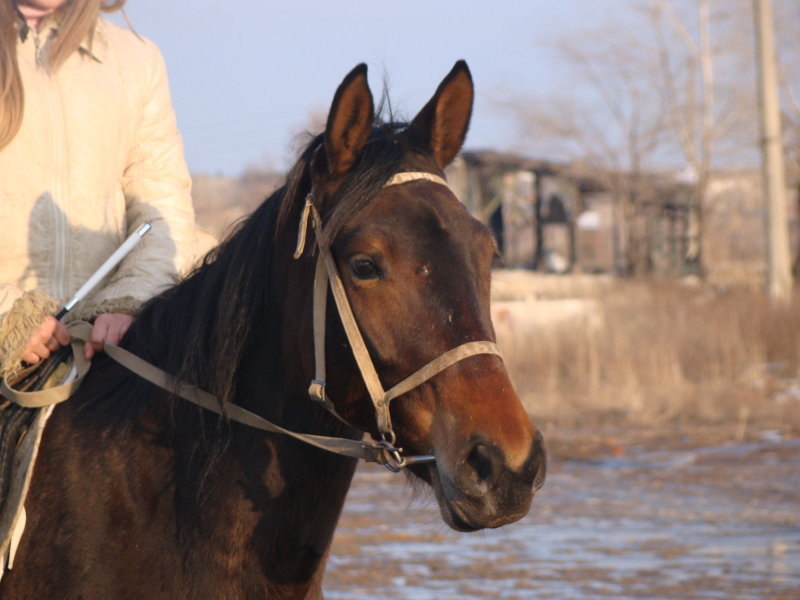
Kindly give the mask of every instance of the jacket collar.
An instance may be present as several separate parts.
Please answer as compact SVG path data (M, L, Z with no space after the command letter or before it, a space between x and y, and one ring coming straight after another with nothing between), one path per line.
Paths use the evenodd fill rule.
M89 36L81 42L79 49L83 52L97 61L102 63L106 57L108 49L107 25L103 19L98 18L95 26L93 38L91 38L91 43Z
M108 47L108 40L107 25L102 18L98 18L95 27L93 36L89 34L79 45L78 50L88 56L101 63L103 62L107 55ZM59 23L56 16L50 16L43 21L39 29L38 35L46 39L58 31ZM21 41L24 43L26 36L36 35L36 33L28 29L23 20L22 20L19 27Z

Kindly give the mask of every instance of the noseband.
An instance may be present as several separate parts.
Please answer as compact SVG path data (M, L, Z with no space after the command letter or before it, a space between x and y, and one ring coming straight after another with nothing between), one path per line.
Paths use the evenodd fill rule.
M333 403L326 393L326 375L325 342L327 291L329 284L343 326L365 385L375 410L377 428L381 438L380 443L386 450L387 461L384 466L395 471L413 463L434 461L435 457L430 455L412 456L403 456L402 449L396 447L396 435L393 430L390 413L390 401L418 387L449 367L469 357L480 354L487 354L501 356L496 344L490 341L478 341L462 344L442 354L389 389L384 389L368 351L349 302L341 277L331 253L330 241L325 234L319 213L313 202L313 191L307 195L299 226L298 242L294 258L299 258L304 251L309 217L314 229L318 255L316 264L313 297L313 323L315 374L309 388L309 397L323 406L336 417L349 425L336 411ZM401 172L389 179L383 187L388 187L414 181L426 180L450 188L443 178L427 172Z

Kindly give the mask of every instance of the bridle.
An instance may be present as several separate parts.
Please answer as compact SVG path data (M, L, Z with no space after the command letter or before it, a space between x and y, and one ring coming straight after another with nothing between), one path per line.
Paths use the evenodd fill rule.
M170 393L234 421L265 431L285 435L332 453L382 464L394 473L412 464L437 460L433 455L404 456L402 448L396 447L397 439L392 427L389 406L391 401L421 385L439 373L464 359L479 354L502 355L492 341L469 342L445 352L389 389L384 390L365 344L349 302L318 212L313 203L313 193L308 193L301 217L295 259L303 255L308 221L312 221L318 250L313 291L313 324L315 375L309 387L309 398L325 407L330 413L353 429L361 430L349 423L338 414L326 392L325 338L327 290L330 285L339 315L359 369L375 409L377 428L381 439L377 441L340 438L293 432L233 403L222 404L214 395L194 385L184 382L119 346L106 342L104 351L113 359L132 372ZM91 337L91 325L83 321L74 321L68 327L71 337L77 377L68 383L39 391L27 392L14 389L0 379L0 393L20 405L30 408L38 408L66 401L76 390L91 366L83 357L83 344ZM424 180L447 186L445 180L434 174L423 172L402 172L392 177L383 187Z
M396 448L396 435L392 426L390 411L390 401L418 387L442 371L469 357L480 354L501 355L495 343L490 341L478 341L465 343L445 352L389 389L384 389L368 351L349 302L342 280L331 252L331 241L324 230L320 215L314 204L313 187L307 196L300 220L297 247L294 254L295 259L300 258L305 250L307 225L310 219L315 235L315 242L318 253L316 264L313 292L313 324L315 375L309 387L309 397L323 406L336 417L352 427L349 423L338 414L326 391L325 330L326 326L327 291L330 286L337 310L362 378L374 407L377 427L381 439L378 443L385 449L386 467L395 471L415 463L435 461L435 457L430 455L404 456L402 448ZM384 184L384 188L409 182L425 180L450 188L445 180L437 175L425 172L402 172L396 174Z

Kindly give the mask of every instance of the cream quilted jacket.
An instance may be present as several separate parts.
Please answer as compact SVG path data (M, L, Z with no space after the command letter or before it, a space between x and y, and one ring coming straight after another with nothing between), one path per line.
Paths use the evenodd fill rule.
M57 26L53 22L17 45L25 96L25 115L18 136L0 152L0 320L6 318L13 303L28 290L43 290L64 303L130 233L145 221L152 221L153 230L90 297L75 312L85 318L104 312L131 312L145 300L162 290L193 260L195 239L189 175L184 161L182 143L171 104L165 69L160 53L152 43L101 19L91 47L85 43L54 75L41 65L40 57Z

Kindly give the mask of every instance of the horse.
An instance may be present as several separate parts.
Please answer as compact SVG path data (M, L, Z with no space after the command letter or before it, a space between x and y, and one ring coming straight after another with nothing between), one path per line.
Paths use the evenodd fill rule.
M488 229L472 217L444 181L444 169L460 151L469 125L475 91L467 63L459 60L421 111L407 124L384 118L375 107L363 63L352 70L336 89L324 131L309 142L279 187L183 280L144 305L120 345L180 380L214 395L216 412L185 401L173 388L163 389L100 354L74 397L55 408L45 429L26 505L27 525L12 568L0 582L0 597L12 599L322 599L322 579L333 536L358 460L281 432L290 431L361 446L377 461L431 487L445 523L463 532L502 526L524 517L545 477L543 438L524 409L497 351L490 315L490 271L498 249ZM282 428L279 432L243 424L231 417L238 407Z

